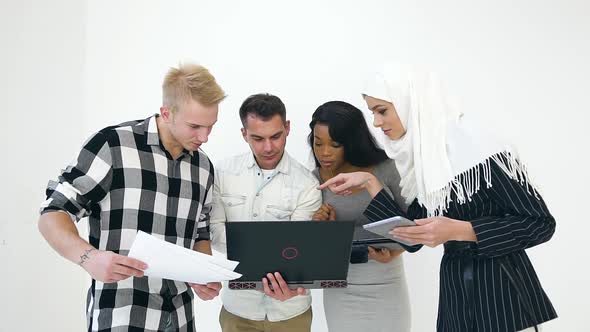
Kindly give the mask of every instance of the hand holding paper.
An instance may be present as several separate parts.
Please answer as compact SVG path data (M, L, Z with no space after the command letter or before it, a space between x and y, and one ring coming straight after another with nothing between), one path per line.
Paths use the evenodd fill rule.
M205 284L213 282L225 281L240 278L242 275L233 271L239 262L232 261L225 259L208 255L184 248L157 238L144 232L139 231L133 244L129 252L128 256L139 260L146 263L148 267L143 273L148 276L179 281L197 284Z

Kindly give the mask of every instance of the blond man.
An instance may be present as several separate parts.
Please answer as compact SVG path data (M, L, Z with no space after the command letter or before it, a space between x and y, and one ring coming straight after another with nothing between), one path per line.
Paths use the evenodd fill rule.
M163 103L159 113L142 120L128 122L105 128L96 133L85 143L76 160L61 173L57 181L50 181L47 188L47 199L42 203L39 230L51 246L62 256L83 268L92 278L87 304L88 331L195 331L192 301L194 297L191 287L201 299L208 300L217 296L221 287L219 283L196 285L143 276L147 264L126 256L139 229L172 243L211 255L209 236L209 214L212 199L213 167L208 157L200 150L217 120L218 105L226 96L207 68L190 64L170 69L163 82ZM79 237L75 223L83 218L89 219L89 240Z

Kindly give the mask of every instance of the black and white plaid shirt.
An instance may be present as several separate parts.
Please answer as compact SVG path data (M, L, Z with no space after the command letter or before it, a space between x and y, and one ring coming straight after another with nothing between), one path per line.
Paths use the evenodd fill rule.
M176 160L167 152L159 138L155 115L144 120L133 121L105 128L90 138L82 148L77 159L60 174L58 182L50 181L47 190L47 200L42 204L41 213L59 210L67 212L75 221L89 217L89 243L96 248L127 255L139 229L167 241L191 249L197 240L209 239L209 214L211 207L211 189L214 177L213 167L207 156L202 151L192 152L186 151ZM88 294L87 318L89 331L157 331L172 327L182 331L194 331L192 299L194 295L186 283L150 277L131 278L115 283L103 283L93 279Z

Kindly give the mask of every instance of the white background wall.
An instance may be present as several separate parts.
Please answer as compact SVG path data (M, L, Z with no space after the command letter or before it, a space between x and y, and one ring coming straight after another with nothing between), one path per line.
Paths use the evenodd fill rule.
M0 202L4 217L0 221L0 331L26 330L71 331L84 329L85 272L53 253L36 230L37 211L47 180L56 177L86 137L103 126L147 116L159 110L161 80L167 69L181 61L196 61L209 67L230 97L221 105L220 119L204 149L216 161L248 148L241 140L237 110L243 99L252 93L269 92L279 95L286 103L292 128L287 147L292 155L305 163L309 154L305 143L310 115L320 103L340 98L365 110L358 92L368 71L384 59L395 58L426 64L438 70L463 101L464 107L517 144L559 225L552 241L528 251L545 288L561 318L546 324L545 331L590 331L586 316L590 296L587 240L590 228L585 207L589 180L587 167L590 138L587 130L590 80L589 5L584 1L387 1L152 1L0 0L0 70L2 117L0 135L2 153ZM405 258L412 305L414 331L434 331L436 316L440 249L424 249ZM196 303L199 331L219 331L217 319L220 302ZM314 331L326 331L320 293L314 293Z

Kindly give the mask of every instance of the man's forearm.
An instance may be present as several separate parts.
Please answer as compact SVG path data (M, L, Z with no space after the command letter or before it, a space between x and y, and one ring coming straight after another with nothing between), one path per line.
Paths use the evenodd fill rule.
M88 253L95 249L88 242L81 238L75 225L66 213L58 212L49 212L40 216L38 223L38 227L41 234L55 251L68 260L79 265L83 264L88 258Z
M193 250L200 252L205 254L212 255L211 244L212 243L208 240L206 240L196 241L193 247Z
M216 221L212 220L210 227L210 239L209 241L212 248L221 253L225 254L226 252L225 224L225 219L219 219Z

